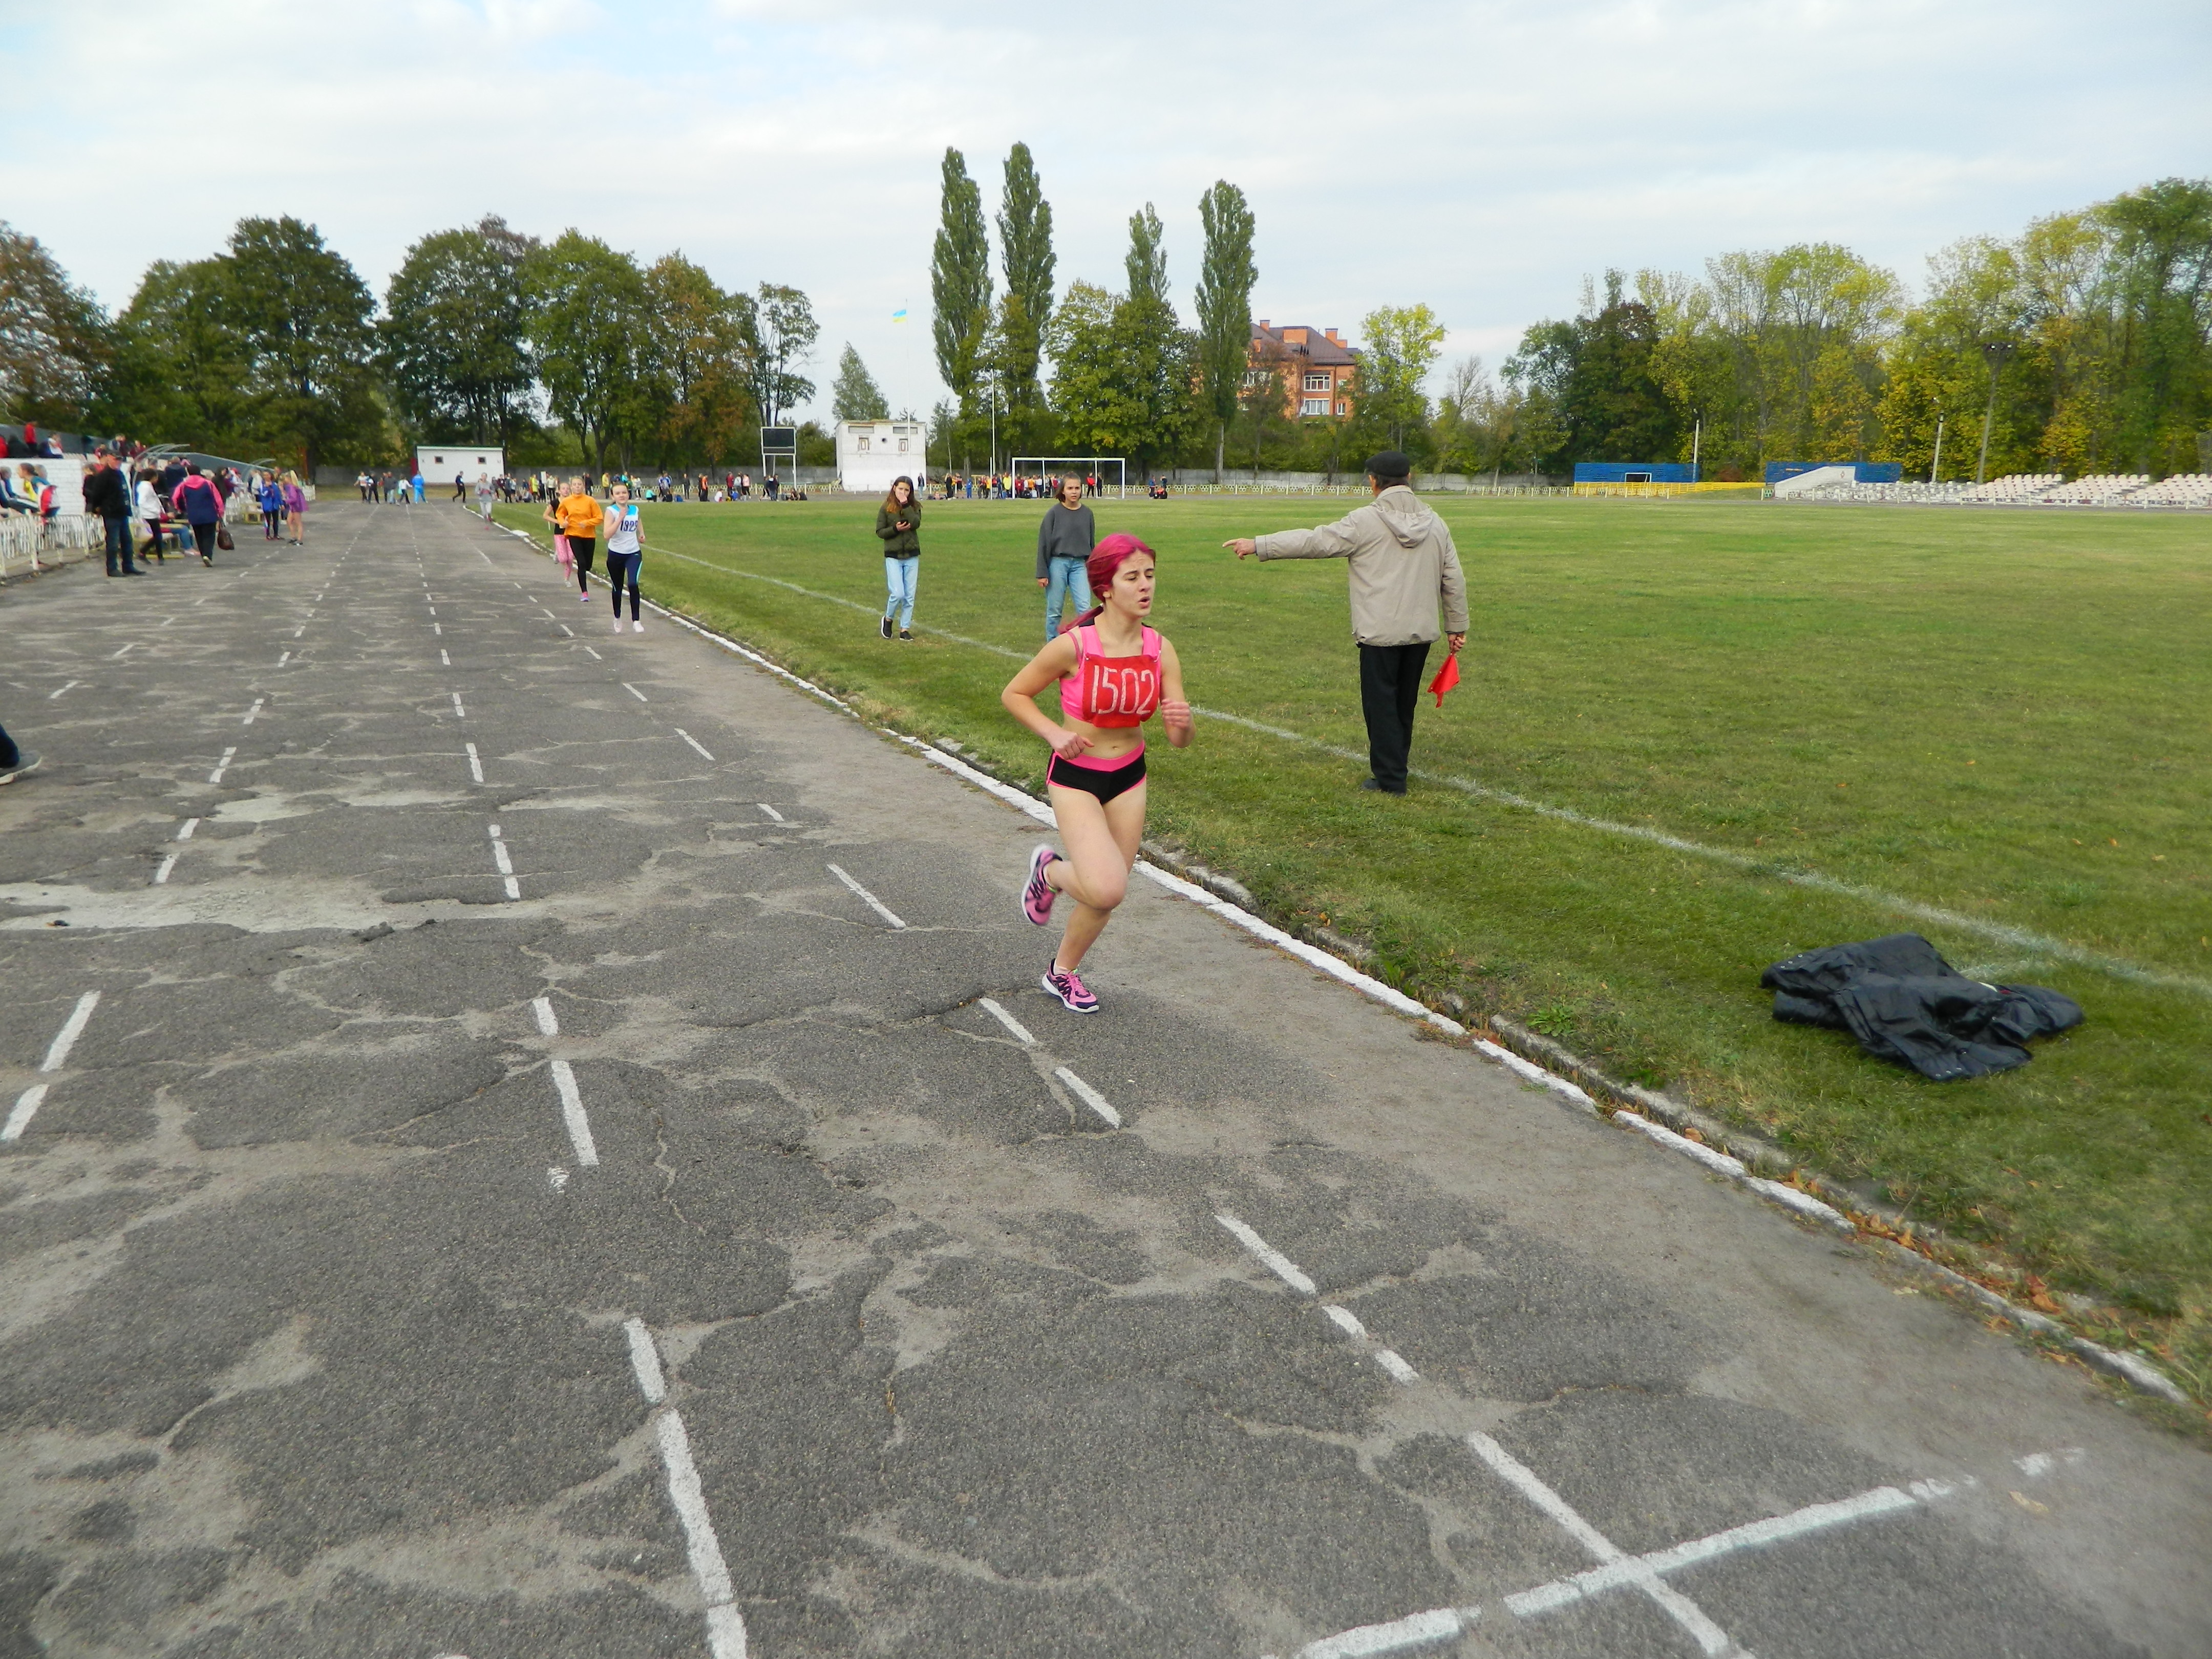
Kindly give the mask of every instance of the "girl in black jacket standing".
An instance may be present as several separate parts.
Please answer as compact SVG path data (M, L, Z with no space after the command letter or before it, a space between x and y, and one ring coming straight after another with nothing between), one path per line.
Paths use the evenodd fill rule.
M902 476L896 478L878 513L874 532L883 540L888 596L879 629L883 639L893 638L893 614L898 612L897 638L911 642L910 625L915 605L919 550L919 505L911 477Z

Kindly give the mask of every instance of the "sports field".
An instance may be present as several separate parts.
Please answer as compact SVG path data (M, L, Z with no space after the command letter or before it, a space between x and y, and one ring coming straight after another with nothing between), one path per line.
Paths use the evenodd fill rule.
M1383 973L1418 993L1520 1018L1628 1079L1662 1085L1781 1140L1815 1166L1962 1235L2002 1242L2058 1291L2091 1298L2083 1328L2151 1346L2204 1398L2212 1370L2212 839L2205 794L2212 763L2212 523L2177 515L1829 508L1741 502L1444 501L1469 579L1473 620L1463 683L1439 711L1425 697L1408 798L1359 793L1364 742L1340 563L1236 563L1221 540L1337 516L1350 501L1106 501L1099 526L1139 532L1161 554L1158 623L1176 641L1194 701L1212 718L1188 751L1152 748L1152 834L1242 879L1277 918L1298 917L1371 945ZM1042 635L1032 503L928 503L915 644L876 636L883 588L870 502L647 507L647 592L737 635L909 732L957 741L1006 776L1039 786L1042 751L1003 714L998 690ZM2082 1003L2089 1022L2006 1077L1941 1086L1861 1055L1845 1036L1774 1024L1759 969L1801 949L1911 928L1972 975L2051 984ZM542 531L531 508L501 510L507 523Z

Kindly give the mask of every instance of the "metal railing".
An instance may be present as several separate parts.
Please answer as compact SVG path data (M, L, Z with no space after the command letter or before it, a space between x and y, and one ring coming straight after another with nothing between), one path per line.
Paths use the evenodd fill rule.
M0 580L32 573L42 568L71 562L105 552L104 531L86 515L58 514L49 522L27 514L15 514L0 520Z

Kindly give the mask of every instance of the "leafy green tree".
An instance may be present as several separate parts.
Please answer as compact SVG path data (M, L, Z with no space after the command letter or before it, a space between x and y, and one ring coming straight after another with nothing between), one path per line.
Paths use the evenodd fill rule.
M841 358L838 374L831 390L833 416L840 422L877 421L889 418L889 404L855 349L848 342Z
M998 358L1008 404L1019 410L1040 404L1039 375L1043 333L1053 312L1055 260L1052 240L1052 206L1044 198L1030 152L1024 143L1014 143L1005 165L1002 206L997 219L1006 292L1000 316Z
M9 422L82 426L90 418L114 363L115 339L105 310L90 293L70 281L63 267L39 241L0 222L0 413Z
M372 376L374 299L369 289L343 257L326 246L315 228L288 216L241 219L229 240L228 280L222 286L225 319L235 331L245 360L253 430L264 441L298 453L309 471L325 459L368 459L375 451L385 422Z
M526 261L526 274L530 299L531 343L550 406L578 435L595 471L606 471L610 445L637 437L642 363L639 345L652 319L644 276L632 257L572 228Z
M1427 402L1422 386L1441 350L1446 331L1428 306L1418 304L1407 307L1382 307L1369 313L1361 323L1365 345L1359 356L1356 380L1358 413L1362 423L1387 434L1392 447L1405 450L1409 432L1418 433L1426 422Z
M1254 256L1255 216L1241 189L1220 179L1200 198L1200 210L1206 241L1197 294L1197 355L1202 400L1216 426L1215 483L1221 483L1229 423L1236 416L1251 349L1250 297L1257 276Z
M477 225L431 234L412 246L386 290L381 360L401 416L426 441L513 442L531 424L531 396L537 374L528 350L528 296L524 272L538 240L514 232L499 217L488 216Z
M1241 455L1243 441L1249 440L1255 482L1262 465L1263 453L1272 441L1279 451L1297 431L1288 413L1291 363L1280 342L1272 336L1264 336L1249 350L1247 363L1237 384L1237 399L1243 418L1239 427Z
M1193 396L1197 376L1195 337L1180 327L1171 306L1150 291L1139 296L1120 295L1079 281L1061 301L1048 342L1054 365L1053 398L1065 441L1080 452L1121 456L1141 472L1172 457L1191 437L1201 416ZM1133 220L1133 234L1141 245L1145 214ZM1164 262L1145 251L1146 264L1164 273ZM1139 264L1139 250L1133 247L1131 265Z
M659 440L665 458L688 466L702 460L718 465L738 452L740 436L753 407L747 379L752 355L745 309L738 297L722 291L703 268L676 252L664 256L644 273L645 303L649 321L640 351L644 369L639 386L650 405L639 426Z
M191 262L158 261L149 266L116 326L117 352L108 396L116 410L115 426L150 441L183 442L205 451L246 459L260 459L263 451L252 430L249 367L242 343L230 322L230 264L219 256Z
M967 173L962 152L948 146L941 164L940 223L933 246L932 267L933 337L939 374L965 416L975 409L981 361L992 320L992 289L988 236L979 188Z
M2102 207L2100 216L2113 234L2111 250L2112 301L2118 324L2115 370L2116 448L2136 469L2191 470L2197 463L2198 433L2212 422L2212 181L2169 179L2120 197Z
M1148 203L1129 220L1130 246L1124 260L1127 281L1126 299L1132 303L1163 307L1171 315L1174 309L1169 293L1163 224L1152 203Z
M820 331L807 295L793 287L762 283L754 295L742 301L749 345L749 386L763 425L779 424L794 407L811 398L817 387L796 371L811 359Z

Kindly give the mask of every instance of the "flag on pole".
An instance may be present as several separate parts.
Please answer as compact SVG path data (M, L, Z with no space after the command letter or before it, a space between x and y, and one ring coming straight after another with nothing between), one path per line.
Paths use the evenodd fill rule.
M907 307L902 307L892 313L892 320L896 322L902 322L907 319L908 313Z

